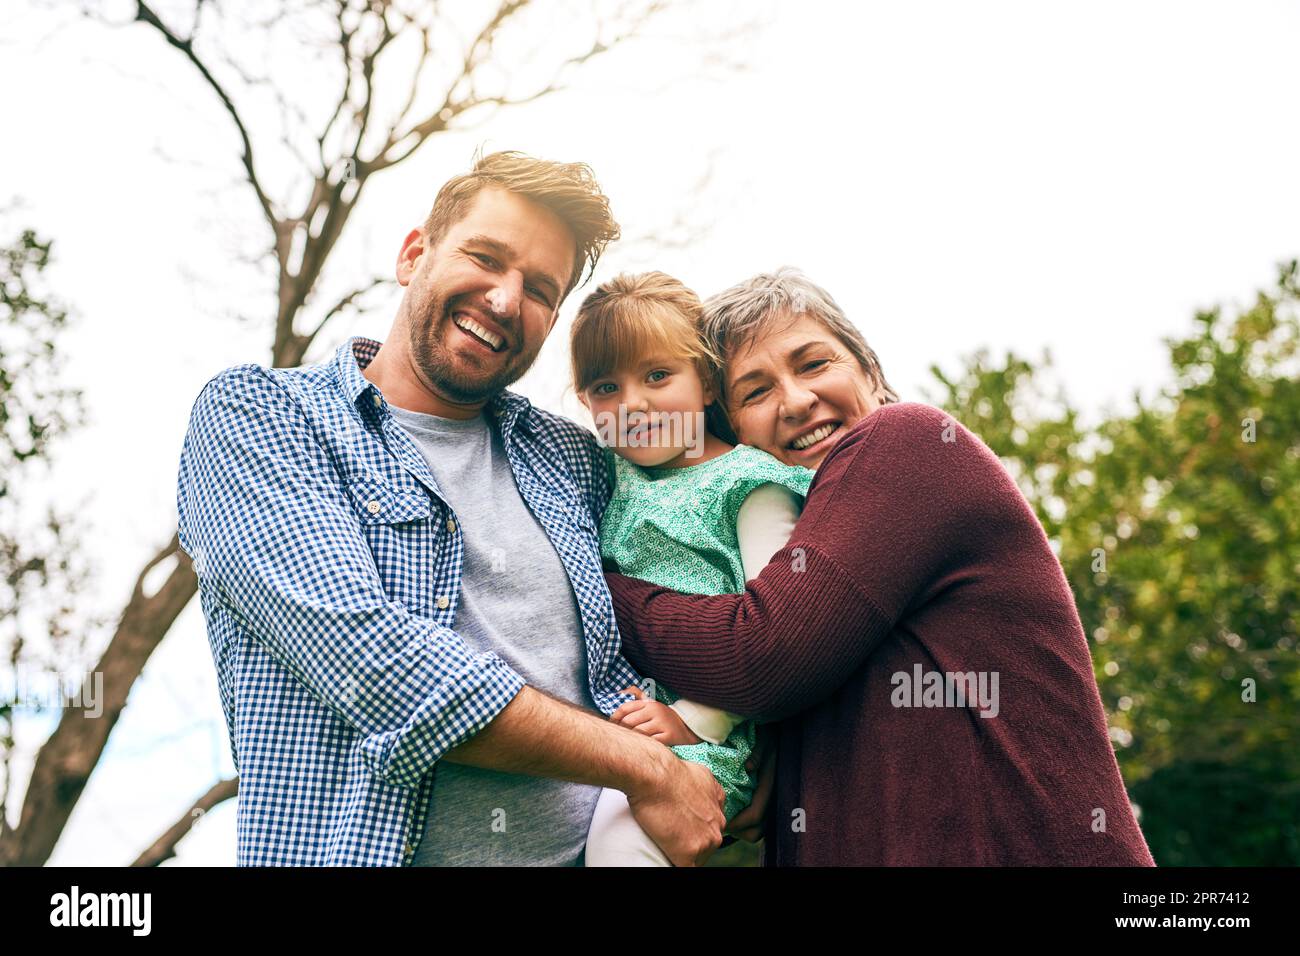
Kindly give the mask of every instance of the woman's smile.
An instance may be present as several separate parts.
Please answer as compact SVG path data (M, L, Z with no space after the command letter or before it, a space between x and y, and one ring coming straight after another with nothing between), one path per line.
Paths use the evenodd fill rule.
M815 469L852 426L881 405L863 368L838 339L816 320L802 315L784 328L771 331L752 342L728 363L728 397L735 430L740 441L766 451L784 463Z

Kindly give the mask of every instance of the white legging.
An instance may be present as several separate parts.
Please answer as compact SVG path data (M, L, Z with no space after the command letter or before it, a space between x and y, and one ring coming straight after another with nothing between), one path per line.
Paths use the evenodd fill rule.
M585 851L585 865L589 867L665 867L673 865L663 852L637 823L630 809L626 795L621 791L607 788L601 791L592 819Z

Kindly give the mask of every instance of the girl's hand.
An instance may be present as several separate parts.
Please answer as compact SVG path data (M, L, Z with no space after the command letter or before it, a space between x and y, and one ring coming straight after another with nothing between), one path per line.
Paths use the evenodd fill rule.
M640 693L639 699L622 704L611 716L610 720L649 736L667 746L687 745L701 743L701 739L691 731L676 712L669 706L646 698Z

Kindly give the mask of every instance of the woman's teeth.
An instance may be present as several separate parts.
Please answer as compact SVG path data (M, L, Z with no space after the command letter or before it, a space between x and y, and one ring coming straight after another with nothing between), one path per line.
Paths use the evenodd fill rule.
M790 447L796 450L803 450L822 440L831 434L839 427L839 423L829 423L822 426L810 433L797 439L790 444Z
M461 314L453 315L453 320L458 327L480 339L494 351L498 351L504 343L504 339L494 334L472 319Z

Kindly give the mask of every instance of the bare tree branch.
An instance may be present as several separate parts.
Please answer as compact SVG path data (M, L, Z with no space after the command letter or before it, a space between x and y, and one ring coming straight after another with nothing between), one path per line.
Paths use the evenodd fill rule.
M392 285L395 280L388 277L374 277L369 284L353 290L342 298L328 310L310 334L310 338L314 339L328 322L347 308L355 305L358 299L375 288ZM360 306L357 311L365 311Z
M154 867L175 856L175 847L191 830L199 818L221 803L237 796L238 788L238 778L223 779L215 784L182 816L130 865L134 867Z
M0 865L40 866L48 859L104 749L107 739L125 706L129 693L151 654L198 588L189 557L180 548L177 534L170 542L147 562L137 579L130 598L107 648L92 673L102 674L103 698L93 703L78 694L76 706L65 707L57 727L38 753L16 827L0 845ZM151 595L144 594L144 578L157 567L173 557L177 564L161 587ZM86 710L97 702L103 713L93 718Z
M389 0L336 0L329 31L330 63L342 65L341 89L319 131L312 133L306 116L270 82L282 119L293 114L305 131L303 145L314 143L318 161L309 163L287 136L289 122L282 122L282 143L301 165L301 177L289 193L299 199L274 201L255 161L253 134L231 91L212 70L228 67L234 80L252 88L270 80L241 68L231 57L199 55L194 42L203 20L205 46L216 44L205 8L222 9L197 0L188 38L169 28L147 2L137 0L133 21L154 30L192 66L231 118L239 135L243 177L274 237L262 261L276 265L276 297L269 363L280 368L298 365L327 324L349 310L363 310L365 294L391 280L375 279L348 292L300 333L295 323L306 320L317 285L370 177L409 159L433 137L481 106L484 113L532 102L565 87L569 72L635 37L647 21L668 6L661 0L620 8L617 20L595 21L592 42L544 72L551 80L532 90L482 89L481 73L492 67L506 28L522 27L521 13L541 0L503 0L467 44L441 54L460 69L432 100L441 104L415 123L407 117L417 110L418 86L435 60L434 30L442 23L433 3L420 2L408 13ZM70 707L36 757L17 828L0 827L0 863L39 865L47 860L64 829L146 662L197 590L197 579L176 535L146 562L95 671L103 673L102 717L90 719L84 708ZM422 34L413 76L392 78L386 64L397 37L418 29ZM401 109L380 123L375 113L385 101L379 93L402 82ZM181 821L140 858L162 859L181 834ZM267 31L282 24L292 5L285 1L261 24ZM295 5L304 16L321 17L320 3ZM159 588L150 594L146 584L174 562ZM316 38L293 38L305 46L317 46Z
M338 40L344 73L344 88L337 98L334 111L326 122L317 140L322 168L327 168L329 164L326 159L325 144L335 124L342 114L344 107L350 102L353 79L353 75L350 46L356 31L348 29L345 16L347 6L345 0L338 0L338 19L339 33Z
M154 27L169 44L182 51L217 95L235 122L242 141L242 161L250 184L274 233L278 222L275 211L259 180L254 163L252 145L247 129L229 96L204 63L194 52L192 39L182 39L170 30L142 0L137 0L136 20ZM196 29L201 9L201 3L196 6L195 21Z

